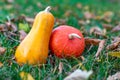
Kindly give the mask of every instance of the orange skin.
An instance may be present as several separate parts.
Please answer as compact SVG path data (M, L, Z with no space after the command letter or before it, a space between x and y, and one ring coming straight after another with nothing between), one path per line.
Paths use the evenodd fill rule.
M24 63L33 64L41 64L45 63L48 56L48 49L50 36L54 25L54 17L50 12L46 11L43 11L39 12L35 18L33 26L31 30L27 36L25 38L20 44L17 48L16 53L15 51L15 55L16 61L20 64L26 64Z
M50 49L52 52L53 53L58 57L60 58L67 57L79 57L82 53L84 50L85 46L85 42L84 38L82 34L79 30L74 28L70 26L64 25L62 25L58 27L53 30L52 33L50 40L50 46L49 44L50 48ZM70 39L68 35L72 33L75 33L81 37L80 39L75 37L72 39Z

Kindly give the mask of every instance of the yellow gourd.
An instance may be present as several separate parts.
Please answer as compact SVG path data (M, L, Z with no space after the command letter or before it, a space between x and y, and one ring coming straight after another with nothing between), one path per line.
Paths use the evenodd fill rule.
M50 36L54 25L54 16L49 12L50 8L51 7L47 7L44 11L39 12L36 16L31 30L25 38L20 44L17 48L15 54L16 61L20 64L26 64L24 63L33 64L41 64L45 63L48 55L48 49Z

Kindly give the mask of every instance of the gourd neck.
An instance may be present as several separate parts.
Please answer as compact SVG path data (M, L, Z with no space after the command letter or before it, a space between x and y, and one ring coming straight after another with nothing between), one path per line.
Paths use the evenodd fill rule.
M51 8L51 6L49 6L43 11L48 12L50 12Z

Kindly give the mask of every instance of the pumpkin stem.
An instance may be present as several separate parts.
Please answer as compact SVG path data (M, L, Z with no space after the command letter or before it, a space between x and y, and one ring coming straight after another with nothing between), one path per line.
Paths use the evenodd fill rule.
M51 10L51 6L49 6L44 10L47 12L49 12Z
M74 33L72 33L68 35L69 37L69 39L73 39L75 37L81 39L81 38L78 34Z

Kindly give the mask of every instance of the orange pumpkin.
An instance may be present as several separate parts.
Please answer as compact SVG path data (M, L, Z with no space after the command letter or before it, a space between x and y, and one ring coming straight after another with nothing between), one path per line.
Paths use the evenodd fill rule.
M85 41L83 36L81 32L79 32L81 31L71 26L63 25L62 25L58 27L53 30L51 35L50 42L50 49L52 52L53 53L58 57L60 58L67 57L80 57L78 56L82 55L83 52L85 47Z

